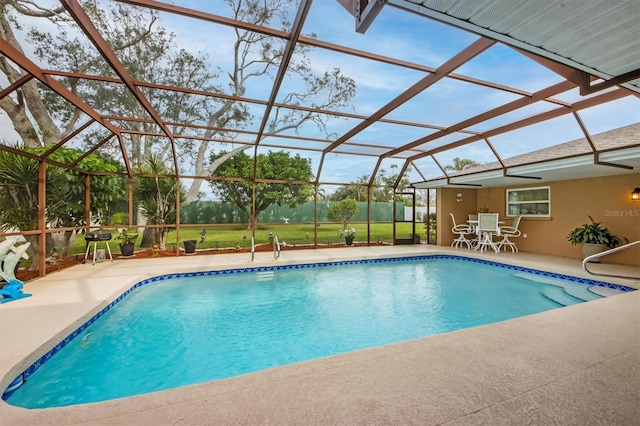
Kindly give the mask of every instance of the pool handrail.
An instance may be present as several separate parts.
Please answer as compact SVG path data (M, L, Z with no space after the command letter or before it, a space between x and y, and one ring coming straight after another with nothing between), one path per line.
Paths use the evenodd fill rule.
M276 260L279 258L280 254L280 245L277 236L274 236L273 242L274 254L274 260Z
M624 250L630 247L635 245L640 244L640 240L634 242L628 243L624 245L591 255L585 258L582 263L582 268L588 273L593 275L602 276L622 278L632 279L636 279L639 277L613 274L599 273L594 272L590 271L587 267L587 263L594 259L602 257L609 254Z

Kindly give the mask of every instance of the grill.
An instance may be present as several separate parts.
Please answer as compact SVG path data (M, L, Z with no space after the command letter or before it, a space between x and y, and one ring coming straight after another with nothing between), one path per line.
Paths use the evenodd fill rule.
M110 233L86 233L84 237L85 241L89 242L104 241L108 241L112 239L112 234Z
M113 261L108 241L112 239L112 233L87 233L84 237L86 244L86 248L84 260L81 263L85 263L89 255L91 247L91 242L93 242L93 264L97 263L96 262L97 252L97 248L98 242L105 242L106 246L111 262ZM104 251L102 251L102 256L97 260L100 262L104 260Z

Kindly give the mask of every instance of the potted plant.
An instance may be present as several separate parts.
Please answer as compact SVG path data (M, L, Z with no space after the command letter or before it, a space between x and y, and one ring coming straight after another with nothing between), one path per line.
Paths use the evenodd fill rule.
M123 257L128 257L133 255L135 242L139 234L133 234L128 232L127 229L122 229L115 239L121 241L119 245L120 247L121 253Z
M352 227L353 228L345 228L340 230L340 237L344 237L347 246L351 246L353 243L356 234L356 230Z
M195 240L183 240L184 247L186 255L187 254L194 254L196 250L196 245L197 241Z
M581 245L582 249L582 255L583 259L587 257L601 252L608 248L613 248L620 244L621 240L606 228L601 227L600 222L597 222L589 215L590 222L574 229L568 234L567 239L572 245ZM599 257L593 262L600 262Z
M329 220L342 222L342 227L339 231L339 238L344 237L348 246L352 245L355 235L355 228L349 228L348 223L359 214L359 207L357 201L354 199L348 198L350 199L344 199L330 206L328 210L328 216Z

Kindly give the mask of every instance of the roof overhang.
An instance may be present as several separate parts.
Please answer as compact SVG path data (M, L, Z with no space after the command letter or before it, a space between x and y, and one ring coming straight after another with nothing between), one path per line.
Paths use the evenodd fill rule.
M640 147L633 147L612 151L599 153L598 157L599 163L594 162L594 154L586 154L569 158L511 167L475 173L463 174L463 172L447 177L439 177L428 181L413 183L413 187L423 189L442 187L499 187L513 185L521 185L531 183L544 183L556 181L592 178L623 174L637 174L640 167Z
M503 0L454 0L443 2L428 0L337 0L356 18L356 31L365 32L385 4L467 30L537 56L551 60L557 65L549 64L558 73L558 66L565 66L580 72L570 76L570 69L559 72L581 87L584 94L604 89L617 84L640 94L640 36L640 3L636 1L600 0L585 2L546 2L525 0L508 2L508 6ZM593 77L604 80L592 82Z

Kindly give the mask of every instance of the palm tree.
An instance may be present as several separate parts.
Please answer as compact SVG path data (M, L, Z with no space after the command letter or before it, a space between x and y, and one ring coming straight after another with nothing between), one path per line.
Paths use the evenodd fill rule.
M148 225L172 225L176 223L176 217L177 179L168 177L160 177L156 175L174 175L174 170L167 167L158 156L152 155L147 158L146 163L138 168L138 173L157 176L153 177L135 177L133 183L133 191L134 197L139 204L140 212ZM171 227L146 228L143 235L142 247L158 244L163 251L166 247L166 235ZM181 185L180 190L180 202L184 202L186 191Z
M468 168L474 167L480 165L480 164L470 159L462 159L458 157L454 157L452 161L453 161L453 165L448 165L443 169L446 171L454 171L458 172Z

